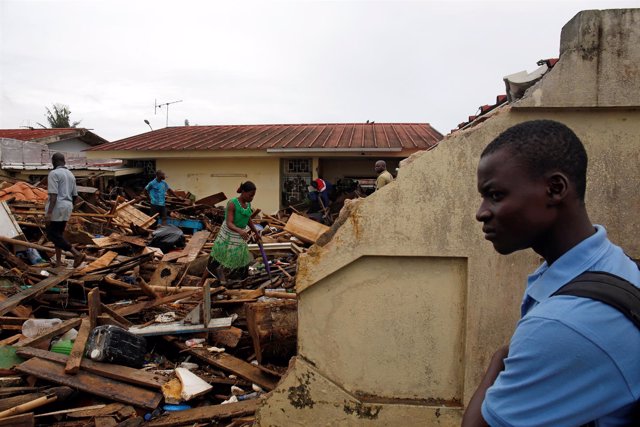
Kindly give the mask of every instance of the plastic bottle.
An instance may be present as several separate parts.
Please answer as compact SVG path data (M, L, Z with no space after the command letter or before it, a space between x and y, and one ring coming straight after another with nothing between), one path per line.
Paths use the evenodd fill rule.
M29 319L24 322L22 326L22 335L28 338L32 338L38 336L42 332L46 330L56 326L62 323L62 320L58 318L51 319Z

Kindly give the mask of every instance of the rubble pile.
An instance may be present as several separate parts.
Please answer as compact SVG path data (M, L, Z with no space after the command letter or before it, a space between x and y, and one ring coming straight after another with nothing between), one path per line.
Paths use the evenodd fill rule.
M296 350L297 302L294 290L298 256L328 228L297 213L269 215L259 213L252 218L262 237L262 242L250 242L249 248L256 258L247 271L233 272L222 284L211 265L209 253L224 217L224 209L215 205L227 199L222 192L197 201L184 192L166 200L171 215L168 225L158 227L147 203L131 194L110 199L92 187L78 187L79 193L65 236L87 259L77 268L71 268L72 254L67 253L69 265L52 267L53 247L45 235L43 190L27 183L0 183L4 196L0 205L0 426L112 426L251 425L259 397L275 387Z

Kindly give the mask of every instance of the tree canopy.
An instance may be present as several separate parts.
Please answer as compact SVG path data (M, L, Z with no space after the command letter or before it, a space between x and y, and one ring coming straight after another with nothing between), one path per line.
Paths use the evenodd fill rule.
M78 126L81 121L77 121L71 122L70 116L71 112L68 106L60 103L57 103L52 106L52 110L46 107L46 118L50 128L74 128ZM47 128L48 127L40 123L39 123L37 124L43 128Z

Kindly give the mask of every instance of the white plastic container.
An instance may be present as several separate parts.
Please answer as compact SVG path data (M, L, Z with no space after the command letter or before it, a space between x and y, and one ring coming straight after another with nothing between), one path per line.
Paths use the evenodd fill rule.
M22 326L22 335L28 338L32 338L37 336L46 330L51 328L57 326L62 323L62 320L58 318L51 319L29 319L24 322Z

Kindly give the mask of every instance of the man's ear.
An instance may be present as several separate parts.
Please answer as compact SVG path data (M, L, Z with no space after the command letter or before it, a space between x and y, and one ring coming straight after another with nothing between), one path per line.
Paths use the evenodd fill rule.
M554 172L547 177L547 193L549 200L551 204L557 204L561 202L566 198L569 191L569 180L566 175L560 172Z

